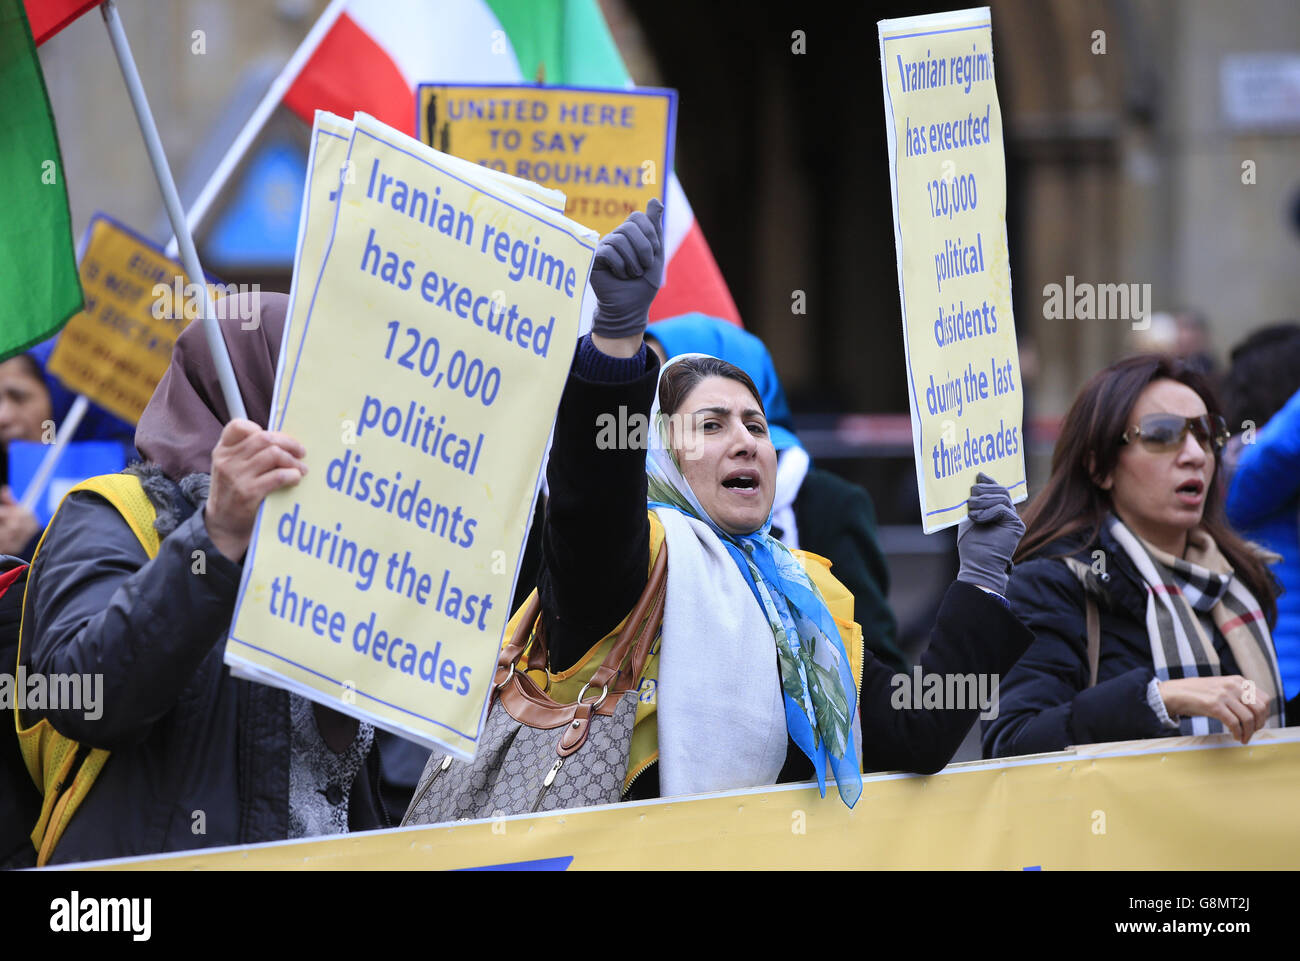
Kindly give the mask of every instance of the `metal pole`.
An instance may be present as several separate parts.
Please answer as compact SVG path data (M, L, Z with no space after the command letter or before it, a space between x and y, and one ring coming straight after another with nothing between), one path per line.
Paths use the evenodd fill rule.
M30 513L34 513L35 505L43 494L72 437L75 433L89 406L89 400L83 395L77 395L62 424L58 426L54 443L47 451L21 499L21 508Z
M182 264L192 283L197 284L202 290L201 317L210 352L216 366L223 393L231 418L246 418L246 412L237 382L215 314L215 307L186 222L185 216L151 111L114 0L105 0L100 8L135 111L173 229L179 242Z

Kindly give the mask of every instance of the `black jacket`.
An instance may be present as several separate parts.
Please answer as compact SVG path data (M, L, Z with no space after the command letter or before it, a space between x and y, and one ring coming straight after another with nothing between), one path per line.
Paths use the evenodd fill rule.
M1001 685L999 716L983 723L983 747L986 758L1065 750L1072 745L1177 735L1178 729L1163 726L1146 700L1147 687L1155 675L1146 623L1147 592L1126 553L1105 528L1090 544L1083 535L1051 545L1044 554L1014 567L1007 594L1013 610L1034 633L1035 641ZM1088 589L1098 601L1100 644L1097 686L1089 688L1084 587L1062 558L1068 554L1090 567ZM1238 666L1223 636L1216 630L1212 641L1224 675L1238 673Z
M649 561L649 530L644 449L599 449L596 445L598 416L627 408L624 419L637 412L648 415L658 373L658 359L648 350L640 374L622 382L588 379L612 372L593 369L590 342L585 337L567 381L557 418L548 471L550 497L543 539L543 560L539 588L553 671L567 668L625 617L645 586ZM863 735L863 761L865 770L902 770L933 774L949 762L979 714L979 707L963 710L894 709L895 671L866 652L860 707ZM1033 638L999 598L959 581L950 586L940 606L930 645L920 663L925 674L1006 673ZM810 780L814 774L811 763L792 742L779 781ZM657 771L653 767L635 783L636 798L657 796Z
M26 768L16 735L12 706L7 706L0 714L0 842L0 869L34 866L37 858L29 836L41 810L41 798ZM16 570L16 579L3 578L7 586L0 594L0 673L14 677L18 651L18 638L23 593L26 582L26 572L19 557L0 554L0 577Z
M202 517L176 489L170 507L183 517L151 561L118 511L96 494L78 491L64 500L30 573L23 655L29 672L103 674L101 717L89 720L81 710L24 712L27 725L47 716L57 731L86 745L112 750L110 758L55 849L53 863L285 839L288 832L290 722L287 692L232 677L222 661L242 566L222 556L209 537ZM372 787L379 760L373 755L351 790L352 829L383 826ZM195 574L197 551L201 551L207 570Z
M902 672L907 669L906 659L897 645L897 622L887 600L889 585L888 565L878 539L874 505L867 490L828 471L813 467L808 472L793 503L800 548L833 561L832 573L854 596L855 619L862 627L867 647L884 664Z

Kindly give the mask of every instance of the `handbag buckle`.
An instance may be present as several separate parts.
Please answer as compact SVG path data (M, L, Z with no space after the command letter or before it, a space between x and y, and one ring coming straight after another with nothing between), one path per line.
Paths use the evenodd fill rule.
M604 702L608 694L608 685L603 685L602 691L598 699L591 704L592 711L598 709ZM583 687L579 693L577 700L577 704L582 704L584 696L591 684L589 680Z
M499 683L495 685L494 690L499 692L511 678L515 671L515 665L513 661L509 665L509 671L504 679Z

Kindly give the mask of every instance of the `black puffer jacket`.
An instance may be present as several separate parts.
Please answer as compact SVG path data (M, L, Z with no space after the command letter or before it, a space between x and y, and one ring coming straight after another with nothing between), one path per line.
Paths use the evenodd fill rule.
M208 536L202 515L172 482L160 477L146 485L162 525L176 527L162 539L159 553L151 561L118 511L95 493L77 492L67 497L51 525L30 574L23 653L28 672L102 674L101 718L89 719L79 709L44 713L58 731L85 744L114 752L56 847L52 863L286 839L289 829L290 696L284 691L233 678L222 661L242 567L221 555ZM351 829L383 827L375 797L378 757L373 752L350 791ZM203 551L207 571L194 574L195 551ZM43 714L28 710L23 722L36 723Z
M1014 567L1007 594L1012 609L1033 632L1036 640L1001 683L998 717L982 723L984 757L1001 757L1063 750L1072 745L1177 735L1179 729L1163 726L1147 701L1147 687L1155 675L1146 623L1147 594L1145 585L1122 548L1105 528L1090 544L1083 535L1048 546L1046 553ZM1088 589L1097 600L1100 632L1098 683L1089 689L1084 586L1061 557L1073 556L1089 567ZM1238 673L1238 666L1223 636L1216 629L1213 642L1224 676Z

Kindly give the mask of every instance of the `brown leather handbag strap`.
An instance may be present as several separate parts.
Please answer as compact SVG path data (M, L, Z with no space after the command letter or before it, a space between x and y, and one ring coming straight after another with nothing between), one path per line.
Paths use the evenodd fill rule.
M533 591L527 600L524 612L517 622L511 638L502 648L497 664L498 670L512 666L517 660L528 643L534 625L538 620L541 609L540 599L537 592Z
M1097 603L1090 593L1085 595L1086 615L1087 655L1089 666L1089 688L1095 686L1097 682L1099 664L1100 642L1099 613Z
M636 645L629 672L619 690L624 691L634 687L645 662L646 656L661 623L666 589L667 545L666 539L661 545L654 565L637 604L629 615L619 636L601 665L590 680L591 687L605 687L620 673L620 669L635 641ZM639 664L636 655L640 653Z
M549 667L548 644L546 637L545 620L539 613L533 633L533 639L527 650L526 671L547 671Z
M661 582L657 590L655 603L648 617L645 630L633 651L629 675L634 682L640 678L654 641L659 634L666 605L666 587L667 543L666 538L662 545L660 556L657 560L655 570L652 574L652 584L657 574Z
M586 720L593 713L611 717L623 693L635 688L662 620L666 590L667 542L662 545L642 593L607 655L583 693L581 705L558 703L514 667L527 641L531 617L536 621L540 606L535 597L530 601L499 659L494 680L496 694L503 706L515 719L534 727L548 728L570 723L575 719L578 708L586 706L580 713L583 720L571 737L577 740L568 750L576 750L585 736L576 736L587 728ZM622 682L610 690L610 683L616 676L631 648L631 669Z
M1075 576L1083 590L1085 607L1086 653L1089 671L1089 689L1097 684L1100 650L1100 635L1099 612L1097 602L1090 588L1089 566L1076 558L1068 557L1062 559Z

